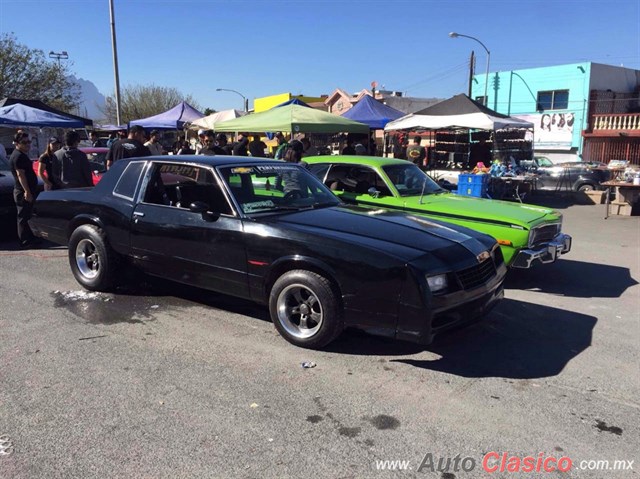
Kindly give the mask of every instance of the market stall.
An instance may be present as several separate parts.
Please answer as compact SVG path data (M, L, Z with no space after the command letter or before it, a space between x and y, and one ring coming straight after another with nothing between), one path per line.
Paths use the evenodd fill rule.
M466 95L460 94L422 110L391 121L385 127L385 132L401 132L405 134L412 132L428 132L430 150L429 167L465 170L472 169L475 164L474 151L480 151L484 142L490 143L491 156L490 160L508 160L512 158L517 162L523 159L530 159L532 155L533 135L533 123L498 113L473 100Z

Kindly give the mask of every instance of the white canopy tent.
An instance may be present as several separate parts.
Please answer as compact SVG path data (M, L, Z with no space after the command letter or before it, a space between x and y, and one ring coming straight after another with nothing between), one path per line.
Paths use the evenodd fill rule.
M473 100L466 95L460 94L416 112L402 117L388 123L385 127L384 131L413 130L454 130L458 129L481 130L497 130L509 128L534 128L533 123L499 113Z
M220 122L236 118L246 115L243 111L232 109L217 112L199 119L191 123L190 128L193 129L204 129L213 130L215 124Z
M482 112L470 113L447 115L427 115L415 113L407 115L386 124L384 131L411 130L417 130L424 129L429 130L466 129L489 130L496 130L508 128L534 128L533 123L520 119L508 117L506 118L498 117Z

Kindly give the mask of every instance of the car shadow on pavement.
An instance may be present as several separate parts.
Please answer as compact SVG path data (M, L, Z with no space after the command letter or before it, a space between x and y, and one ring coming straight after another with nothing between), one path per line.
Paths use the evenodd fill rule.
M595 317L542 305L509 299L505 299L494 310L486 320L466 328L457 329L437 337L433 343L424 349L441 357L435 360L395 359L389 361L407 364L416 367L471 378L496 377L519 379L545 378L558 375L572 359L591 346L593 329L597 321Z
M542 305L509 299L504 299L484 320L472 325L451 330L436 337L431 345L426 346L369 335L359 331L347 331L327 347L328 351L343 354L371 356L408 356L428 352L438 355L439 359L428 360L407 358L389 359L389 362L402 363L416 367L470 378L497 377L516 379L527 379L551 377L560 373L569 361L591 346L593 328L598 321L595 317Z
M542 265L527 270L511 269L505 281L505 289L535 291L571 297L586 298L600 297L607 298L618 298L629 288L639 283L631 276L629 268L609 265L563 259L549 265ZM580 281L575 280L580 277Z

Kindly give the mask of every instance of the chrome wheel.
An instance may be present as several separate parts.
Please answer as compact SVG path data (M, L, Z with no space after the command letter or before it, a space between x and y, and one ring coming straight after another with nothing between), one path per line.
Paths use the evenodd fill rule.
M97 277L100 271L100 257L97 251L96 246L90 239L83 239L77 243L75 251L76 264L79 271L85 278L92 279Z
M294 337L300 339L308 338L313 336L321 329L323 322L323 307L316 293L307 287L301 284L291 284L282 290L278 296L277 301L277 315L281 325L286 331Z

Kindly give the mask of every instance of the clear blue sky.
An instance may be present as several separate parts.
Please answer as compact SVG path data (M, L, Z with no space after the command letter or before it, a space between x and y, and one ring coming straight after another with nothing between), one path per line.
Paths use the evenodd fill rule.
M450 39L447 33L454 31L479 38L491 52L491 72L587 61L640 69L640 0L571 0L541 1L511 0L438 1L326 0L268 1L178 0L114 0L121 86L147 84L177 88L184 94L191 94L202 106L217 109L242 108L242 98L232 93L214 91L219 87L237 90L250 99L285 92L315 96L331 93L337 86L351 93L370 87L372 80L389 90L403 91L408 96L445 98L466 91L469 53L476 50L478 74L485 71L486 54L480 45L470 39ZM0 0L0 33L14 32L20 43L46 51L68 51L72 73L93 82L104 95L112 93L114 86L108 0Z

